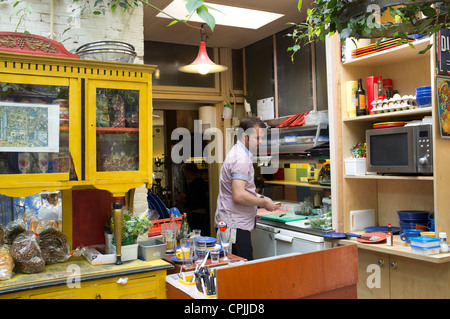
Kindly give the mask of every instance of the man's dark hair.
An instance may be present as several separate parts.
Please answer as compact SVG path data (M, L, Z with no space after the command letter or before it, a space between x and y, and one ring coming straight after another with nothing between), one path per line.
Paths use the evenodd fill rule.
M266 124L260 119L256 117L252 117L246 116L248 117L244 117L240 122L239 127L238 136L241 137L242 133L246 132L249 129L257 127L264 128L266 128Z

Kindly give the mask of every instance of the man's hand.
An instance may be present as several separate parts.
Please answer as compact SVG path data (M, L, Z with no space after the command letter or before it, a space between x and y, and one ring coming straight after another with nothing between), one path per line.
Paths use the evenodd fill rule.
M260 206L264 207L267 211L274 211L278 209L280 207L275 203L271 200L271 199L267 197L263 197L262 199L263 201L263 205Z

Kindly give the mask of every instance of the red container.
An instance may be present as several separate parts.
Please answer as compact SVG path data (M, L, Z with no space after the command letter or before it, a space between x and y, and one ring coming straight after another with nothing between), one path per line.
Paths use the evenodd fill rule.
M160 219L152 222L153 224L151 228L149 229L148 234L149 237L154 236L161 235L162 233L161 224L169 223L170 222L170 218L166 218L168 219ZM175 219L177 223L178 228L180 228L182 221L182 217L176 217Z
M378 99L378 77L376 76L370 76L366 78L367 92L367 107L369 111L369 114L373 114L372 111L373 106L371 105L372 101L377 101Z

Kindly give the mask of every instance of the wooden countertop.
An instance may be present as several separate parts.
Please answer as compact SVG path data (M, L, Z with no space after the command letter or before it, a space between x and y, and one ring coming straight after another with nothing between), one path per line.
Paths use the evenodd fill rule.
M342 239L330 239L326 238L326 240L345 246L346 245L357 244L358 249L362 249L374 251L382 253L405 257L434 263L443 263L450 262L450 253L442 253L430 255L424 255L417 253L412 252L410 245L405 242L401 240L399 235L394 235L393 246L387 246L385 242L370 244L362 243L358 242L356 238Z
M17 292L29 289L43 288L52 286L63 285L67 283L67 279L79 273L81 281L95 280L125 275L135 274L160 270L165 270L174 268L171 264L161 259L150 261L135 260L131 261L126 261L121 265L110 264L106 265L92 265L83 257L71 257L66 263L58 263L46 266L43 272L32 274L28 274L16 273L10 280L0 281L0 294Z

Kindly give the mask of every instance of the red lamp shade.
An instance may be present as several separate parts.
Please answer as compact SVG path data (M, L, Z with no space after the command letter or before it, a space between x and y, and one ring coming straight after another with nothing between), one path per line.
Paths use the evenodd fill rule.
M206 43L203 41L200 42L199 51L197 57L191 64L179 67L178 70L183 72L192 73L202 74L215 73L225 71L229 68L228 67L216 64L209 59L206 49Z

